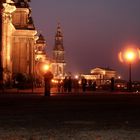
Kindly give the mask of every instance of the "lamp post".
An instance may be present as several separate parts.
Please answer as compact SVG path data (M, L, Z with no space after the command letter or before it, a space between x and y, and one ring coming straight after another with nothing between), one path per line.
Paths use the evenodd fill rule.
M133 50L129 50L125 52L125 58L126 60L129 64L129 83L128 88L130 92L132 89L132 84L131 73L132 69L131 66L132 68L132 63L133 63L136 57L135 52Z
M128 90L131 91L132 91L132 80L131 76L132 70L132 63L137 62L140 58L140 51L137 46L133 45L131 46L129 45L128 47L120 52L118 56L119 56L120 63L121 61L123 63L124 62L128 64L129 68L129 77Z
M131 74L131 63L129 63L129 91L133 90L132 89L132 85Z

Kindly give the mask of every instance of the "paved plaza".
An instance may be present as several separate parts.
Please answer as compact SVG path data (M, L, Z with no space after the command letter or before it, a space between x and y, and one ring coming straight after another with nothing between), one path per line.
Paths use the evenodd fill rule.
M45 97L43 93L43 89L38 89L38 93L36 89L32 95L30 91L24 93L21 91L15 92L15 89L11 92L7 90L4 95L2 92L0 95L0 140L140 140L140 95L135 93L125 93L123 94L118 92L96 91L92 93L62 93L52 93L50 97Z

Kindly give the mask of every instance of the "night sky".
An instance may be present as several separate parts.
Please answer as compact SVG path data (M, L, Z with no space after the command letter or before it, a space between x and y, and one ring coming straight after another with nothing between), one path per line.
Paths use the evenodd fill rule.
M140 0L39 0L32 0L30 4L32 11L33 20L37 30L41 32L44 36L47 42L47 51L49 56L53 55L52 54L52 50L54 46L54 38L56 31L57 23L60 22L64 36L64 47L66 52L65 57L67 64L67 71L74 73L83 73L88 74L92 68L99 67L108 67L117 70L121 74L124 79L128 79L128 64L122 64L118 59L118 54L121 50L127 44L133 44L140 47ZM132 65L132 80L140 80L140 61Z

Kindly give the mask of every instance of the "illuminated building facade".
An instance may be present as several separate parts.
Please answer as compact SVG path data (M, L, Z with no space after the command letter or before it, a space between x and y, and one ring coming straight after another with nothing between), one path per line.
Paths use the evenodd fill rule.
M10 80L12 76L18 73L24 73L22 74L32 75L34 72L34 67L35 63L34 58L34 46L35 44L37 31L35 29L31 15L31 10L29 6L29 0L6 0L3 4L2 23L2 30L3 28L2 35L3 35L2 42L2 48L3 68L3 73L4 81Z
M41 62L44 61L42 62L46 61L46 57L47 58L45 49L46 47L46 42L42 34L41 33L38 37L37 42L36 40L35 53L35 61L37 62Z
M96 84L99 85L103 85L107 83L108 82L110 82L111 78L116 78L114 79L119 78L117 76L117 72L114 70L109 68L105 68L97 67L98 68L91 69L90 73L92 74L88 75L84 75L83 73L82 77L83 76L88 80L92 80L96 81Z
M0 87L2 87L3 81L3 67L2 62L3 64L2 59L2 18L3 4L3 0L1 0L0 3Z
M64 58L65 50L64 52L63 39L63 35L61 29L60 24L58 24L57 31L55 37L55 43L53 51L53 56L52 69L54 76L54 78L59 79L60 79L64 78L65 74L65 69L66 63Z
M59 78L64 76L64 70L65 64L64 57L63 36L61 30L60 25L58 25L56 34L55 39L55 46L53 50L53 58L51 61L49 58L46 54L46 42L44 38L41 34L37 36L37 32L35 28L31 14L31 9L29 5L30 0L6 0L2 2L3 9L2 10L2 39L1 44L2 60L2 64L3 72L2 70L3 80L4 82L11 81L13 77L20 73L26 76L40 77L44 75L45 70L42 69L42 67L47 65L50 66L50 71L51 69L53 73L55 78Z

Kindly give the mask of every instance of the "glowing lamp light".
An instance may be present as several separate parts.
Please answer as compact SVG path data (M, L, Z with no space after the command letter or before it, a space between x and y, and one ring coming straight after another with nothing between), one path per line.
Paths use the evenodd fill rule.
M129 63L127 62L132 63L140 59L140 53L139 49L135 48L128 48L120 52L118 56L120 61L120 62L124 62Z
M77 75L75 75L75 79L78 79L80 77Z
M118 79L121 79L121 76L118 76Z
M45 64L43 67L43 71L45 71L45 72L49 70L49 65Z
M44 76L45 73L50 70L50 64L46 62L37 62L35 66L35 68L37 75L41 76L40 77Z
M136 57L134 52L133 51L129 51L125 53L125 57L127 61L131 62L135 60Z

